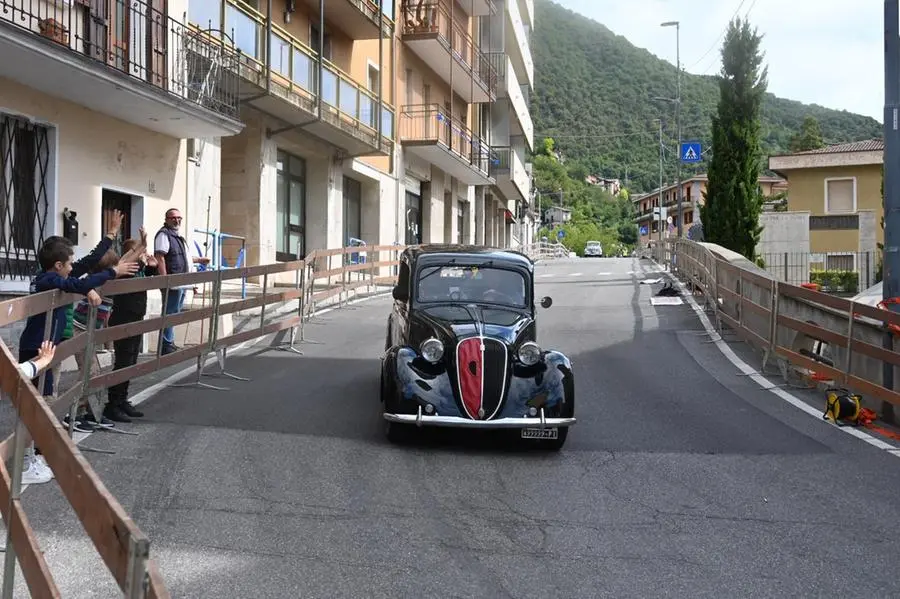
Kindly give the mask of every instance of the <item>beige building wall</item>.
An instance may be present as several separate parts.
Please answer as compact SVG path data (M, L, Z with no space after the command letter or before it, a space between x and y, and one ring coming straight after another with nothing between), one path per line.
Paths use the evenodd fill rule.
M77 253L83 255L96 245L104 233L101 218L102 193L104 188L133 196L131 213L132 235L137 235L139 225L145 225L151 237L162 224L166 210L173 207L182 210L186 219L182 227L187 231L199 225L196 214L185 211L188 182L184 142L100 114L83 107L51 97L9 80L0 78L0 112L21 116L51 128L49 211L45 236L62 233L62 213L65 207L76 212L80 230ZM194 186L203 189L202 181L195 179ZM214 184L208 191L214 192Z

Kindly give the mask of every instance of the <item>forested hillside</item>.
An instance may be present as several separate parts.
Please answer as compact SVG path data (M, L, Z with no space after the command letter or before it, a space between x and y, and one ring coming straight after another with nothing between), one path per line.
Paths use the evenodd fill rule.
M535 64L535 90L531 103L537 142L544 137L552 137L568 165L581 162L591 174L626 179L626 171L634 192L652 189L658 182L658 125L652 121L662 115L665 120L664 140L670 149L675 150L676 129L672 104L652 100L656 97L675 97L675 69L672 65L633 45L601 24L566 9L548 0L536 0L536 26L531 40ZM763 150L767 153L787 151L790 138L799 130L805 116L810 115L818 119L825 143L833 143L881 137L881 125L871 118L774 97L768 94L763 109ZM710 117L714 114L718 98L718 90L712 69L709 76L684 75L682 79L683 137L702 140L705 151L710 146ZM667 156L667 179L674 180L674 156ZM702 163L683 172L703 172L708 167Z

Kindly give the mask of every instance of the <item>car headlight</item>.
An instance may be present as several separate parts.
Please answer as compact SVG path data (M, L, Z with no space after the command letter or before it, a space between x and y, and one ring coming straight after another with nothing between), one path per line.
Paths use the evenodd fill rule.
M528 341L530 342L523 343L519 348L518 355L519 360L525 365L529 366L537 364L541 360L542 350L535 342Z
M437 363L442 358L444 351L444 347L442 342L435 338L429 338L422 343L420 347L420 353L424 359L432 363Z

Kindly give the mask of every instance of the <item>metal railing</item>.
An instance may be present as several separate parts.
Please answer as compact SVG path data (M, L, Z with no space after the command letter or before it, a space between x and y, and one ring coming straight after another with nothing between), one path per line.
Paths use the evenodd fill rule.
M0 0L0 19L52 42L63 52L71 52L95 62L99 68L110 69L122 75L224 116L237 119L239 114L238 81L225 73L235 72L239 60L238 53L207 32L192 29L143 0L105 0L98 2L63 2L47 0Z
M486 176L490 176L490 165L493 153L491 148L484 140L455 118L451 120L450 116L438 104L405 106L401 114L400 142L431 142L442 145L455 155Z
M222 390L201 381L206 374L218 374L242 381L250 380L224 371L228 348L264 336L290 331L289 341L273 343L273 347L300 353L294 344L303 341L304 323L314 316L318 305L328 300L342 307L351 296L364 289L373 293L395 282L399 255L406 246L366 246L366 261L346 264L343 256L360 252L360 246L314 251L297 261L239 268L217 269L191 273L110 281L99 289L104 297L163 289L163 307L171 289L187 286L212 287L210 303L176 314L165 314L118 326L97 328L97 307L90 309L86 330L59 344L52 364L40 376L39 385L42 389L46 373L73 355L84 364L93 364L96 349L116 340L153 333L158 336L155 357L126 368L104 372L84 367L69 387L58 376L56 396L42 397L32 383L18 370L16 361L6 343L0 343L0 385L16 410L16 432L0 444L0 507L7 529L4 591L13 592L13 561L17 560L32 596L57 597L61 596L23 508L20 493L26 437L32 438L47 461L62 492L124 595L129 598L165 598L170 597L155 560L151 558L149 539L128 516L119 501L109 493L81 452L91 449L73 442L76 407L87 404L99 419L98 392L113 385L138 378L187 361L196 361L196 385ZM50 321L54 310L76 303L82 296L51 291L0 302L0 328L33 316ZM161 353L162 329L170 326L182 328L197 323L202 327L198 343L165 355ZM238 279L261 281L253 297L230 300L222 292L225 285ZM225 317L256 310L243 330L231 332L221 325ZM214 353L222 369L221 373L205 373L206 359ZM59 419L65 412L71 416L68 432L62 427ZM5 463L11 456L13 471L10 476ZM50 326L45 327L45 339L49 338Z
M562 244L557 242L547 242L539 241L522 247L518 250L520 251L536 262L542 260L549 260L563 258L568 258L570 254L570 250Z
M880 401L882 414L892 416L894 406L900 406L900 392L893 381L900 382L900 347L892 330L900 331L900 314L874 306L780 281L752 263L716 245L671 238L650 248L656 260L665 265L692 290L700 293L721 335L724 325L762 353L761 372L765 372L770 360L777 362L781 376L788 382L797 375L808 384L826 381L835 386L842 386ZM886 369L892 380L884 379Z
M496 68L489 56L479 48L464 27L454 20L446 6L438 0L409 0L402 9L402 35L409 36L437 35L440 42L449 52L452 48L453 56L492 98L496 95L498 78Z
M763 253L760 257L761 267L781 281L797 285L808 284L817 284L822 292L853 295L874 285L880 256L875 250L867 252L848 252L824 253L792 252Z
M240 69L241 76L260 87L266 87L266 78L270 75L277 90L305 110L315 113L318 94L318 53L279 25L272 23L271 42L271 56L267 58L267 17L241 0L225 0L222 13L214 4L191 3L190 21L194 26L214 28L221 22L224 30L230 33L235 48L240 51L245 68ZM379 114L377 93L370 91L331 61L324 59L322 63L322 99L329 114L323 116L326 122L357 136L364 141L378 147L377 133ZM394 136L394 109L382 100L381 120L383 140L392 141Z

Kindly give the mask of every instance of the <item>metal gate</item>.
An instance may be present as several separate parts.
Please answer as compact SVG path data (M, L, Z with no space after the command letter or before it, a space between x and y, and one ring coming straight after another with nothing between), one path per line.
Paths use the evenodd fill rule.
M38 271L37 253L46 236L50 206L48 194L50 152L49 143L49 129L21 118L0 113L0 280L28 280Z

